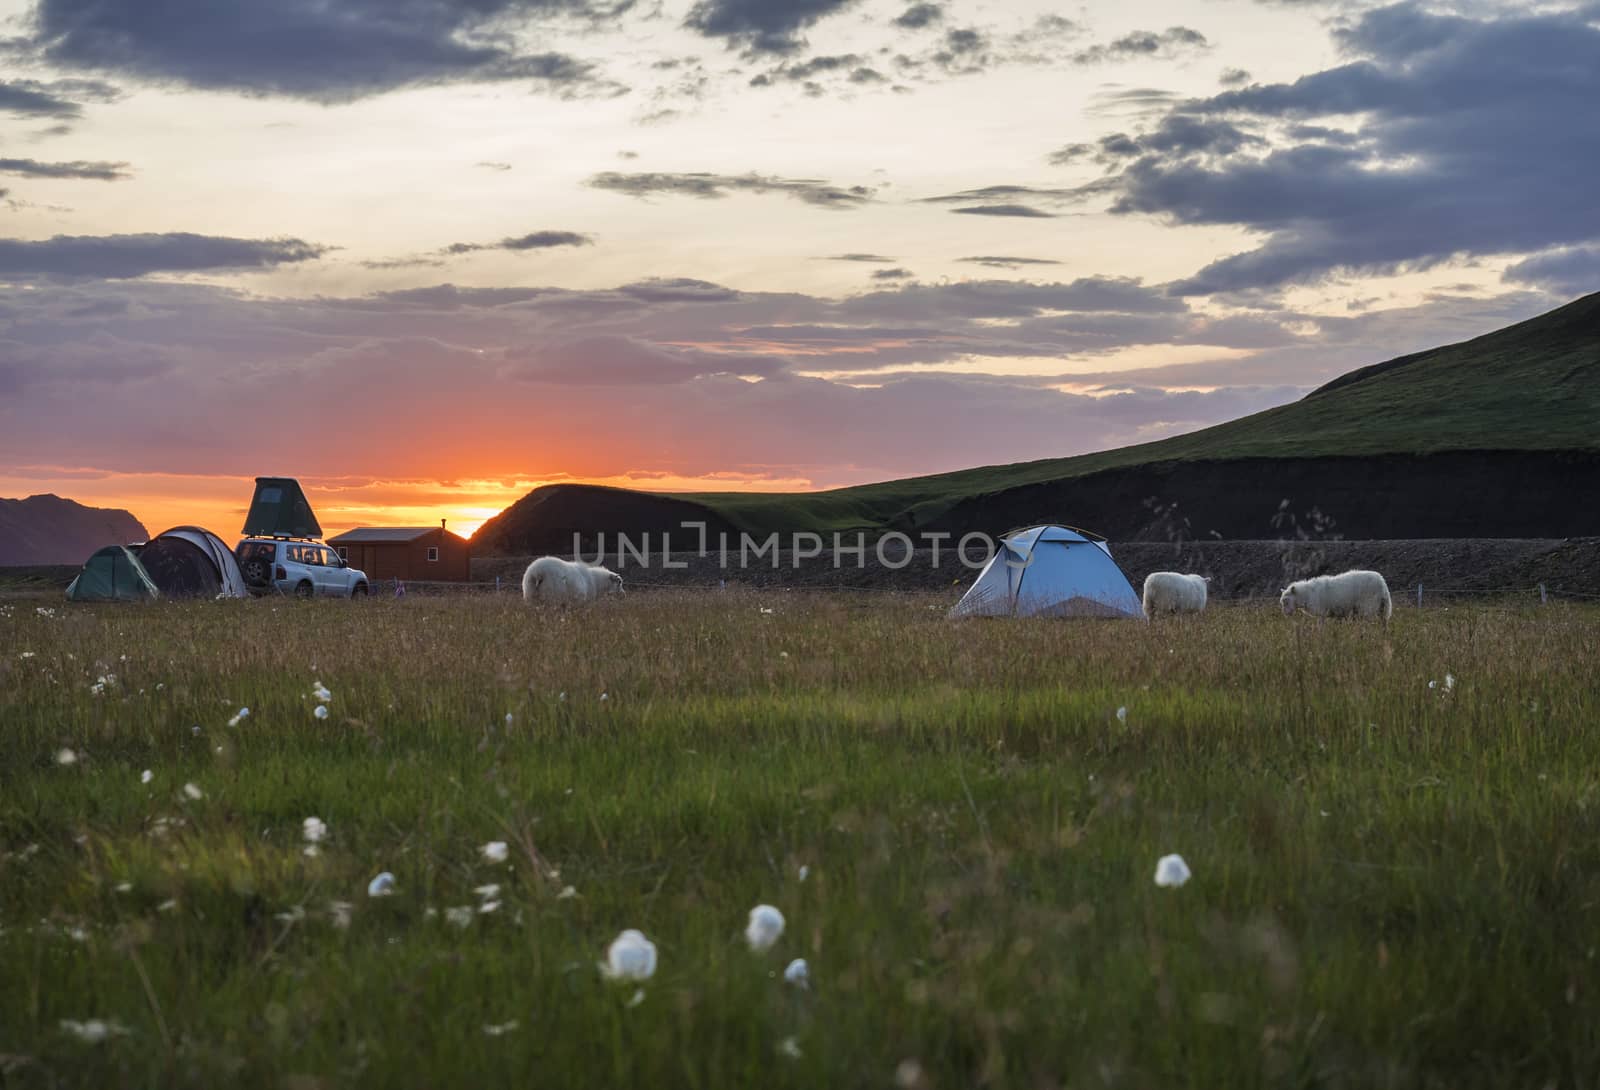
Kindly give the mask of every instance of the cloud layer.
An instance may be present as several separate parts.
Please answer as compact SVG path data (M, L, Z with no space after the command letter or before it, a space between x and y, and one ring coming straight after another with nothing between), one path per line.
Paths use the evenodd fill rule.
M332 102L347 101L404 87L455 82L525 81L570 94L607 88L592 65L562 53L519 49L508 29L555 17L606 18L629 6L592 4L584 0L345 0L336 4L315 0L166 0L160 3L106 3L101 0L38 0L28 43L40 56L59 67L165 84Z
M1364 12L1335 36L1349 62L1286 83L1256 84L1176 106L1148 133L1110 135L1095 145L1074 145L1057 153L1058 162L1097 160L1107 167L1107 176L1079 190L1085 198L1109 197L1112 212L1155 216L1179 225L1238 225L1264 236L1256 248L1215 260L1176 287L1187 295L1312 283L1335 273L1376 274L1428 267L1461 257L1522 253L1600 238L1600 205L1592 199L1592 180L1600 169L1600 134L1591 104L1600 100L1600 25L1593 12L1518 11L1492 18L1439 14L1413 2Z

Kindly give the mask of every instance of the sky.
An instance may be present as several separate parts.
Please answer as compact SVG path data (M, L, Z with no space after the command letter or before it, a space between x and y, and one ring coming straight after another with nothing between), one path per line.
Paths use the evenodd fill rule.
M541 483L587 480L657 490L815 489L1104 449L1185 432L1290 401L1350 368L1489 331L1600 288L1600 3L1375 4L1294 0L1051 3L960 0L199 0L0 0L0 497L47 492L132 511L153 532L183 522L237 534L256 474L301 478L328 534L359 525L447 524L464 533Z

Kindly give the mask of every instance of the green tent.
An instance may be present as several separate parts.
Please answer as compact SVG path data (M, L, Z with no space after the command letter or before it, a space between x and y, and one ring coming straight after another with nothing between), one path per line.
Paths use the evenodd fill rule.
M160 597L159 591L133 552L123 545L111 545L101 549L91 556L78 575L67 588L66 595L70 601L134 601L153 600Z
M247 537L272 536L321 539L322 530L298 482L292 478L257 477L254 495L242 533Z

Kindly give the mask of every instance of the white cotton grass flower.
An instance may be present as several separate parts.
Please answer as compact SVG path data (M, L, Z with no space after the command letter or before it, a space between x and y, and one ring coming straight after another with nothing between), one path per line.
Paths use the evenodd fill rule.
M599 699L601 702L605 702L609 700L609 696L607 692L601 692Z
M635 1008L641 1005L646 999L646 993L644 989L640 988L635 991L626 1004L627 1008Z
M91 1044L101 1044L112 1037L128 1035L129 1030L118 1021L94 1018L82 1021L70 1019L62 1019L59 1024L62 1030L82 1043Z
M574 886L568 884L557 895L557 900L563 900L576 898L578 894Z
M457 906L446 908L444 914L447 922L456 927L463 929L469 926L475 914L474 906Z
M810 869L808 865L801 864L798 869L797 873L798 881L804 883L809 878Z
M249 707L240 707L238 712L229 720L227 725L230 727L236 727L251 714Z
M303 839L310 844L318 844L326 838L328 830L327 826L320 818L313 816L303 820Z
M791 985L801 988L809 988L809 967L807 961L802 958L796 958L790 962L783 972L784 980Z
M642 932L635 929L628 929L621 932L607 948L606 962L600 964L600 970L607 979L618 980L646 980L653 976L657 967L657 948Z
M803 1054L795 1037L791 1036L783 1039L779 1044L778 1049L781 1054L788 1058L797 1060L801 1058Z
M328 718L329 714L329 710L327 706L319 703L313 710L314 717L319 720L324 720Z
M1115 714L1119 722L1126 723L1128 711L1126 706L1119 706Z
M501 888L498 884L490 883L475 888L474 892L478 895L479 899L484 901L491 900L498 898Z
M184 784L183 791L184 795L191 800L197 801L204 798L204 794L202 790L192 782L189 782Z
M492 841L483 845L480 851L483 859L487 862L496 864L506 862L509 852L505 841Z
M896 1068L895 1077L896 1086L903 1090L911 1090L926 1085L924 1071L919 1061L913 1058L907 1058L899 1063Z
M392 873L386 871L380 873L371 880L367 888L368 898L391 896L396 893L396 879Z
M326 704L332 700L332 694L319 680L314 681L311 695L320 703Z
M499 1037L516 1030L520 1023L516 1020L510 1020L504 1023L484 1025L483 1031L486 1036L493 1037Z
M1172 854L1162 857L1158 862L1155 874L1155 882L1158 886L1166 888L1177 888L1185 884L1191 878L1191 872L1189 867L1180 855Z
M782 935L785 925L783 914L774 906L762 904L750 910L745 936L751 950L757 952L763 952L771 948Z
M66 766L70 766L76 764L78 760L77 754L70 748L63 747L56 753L56 761L59 765Z
M1452 691L1456 680L1452 674L1446 673L1444 680L1444 688L1446 692Z
M154 777L152 770L146 769L141 773L140 780L141 784L147 785L152 782Z

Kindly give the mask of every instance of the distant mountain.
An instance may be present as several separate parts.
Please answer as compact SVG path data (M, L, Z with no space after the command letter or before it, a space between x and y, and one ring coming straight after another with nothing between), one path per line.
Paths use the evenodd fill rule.
M80 564L103 545L144 541L149 537L141 523L125 510L89 507L51 494L41 494L20 500L0 498L0 566L64 564Z
M989 467L814 493L721 493L658 495L569 484L540 488L479 530L484 552L570 551L572 527L614 530L619 522L638 520L641 527L686 518L760 534L780 532L996 531L1046 520L1081 526L1117 540L1162 540L1173 537L1250 539L1312 534L1353 538L1549 537L1600 536L1600 369L1600 292L1535 318L1468 341L1360 368L1328 383L1297 402L1166 440L1087 455ZM560 535L540 515L546 510L561 510Z

